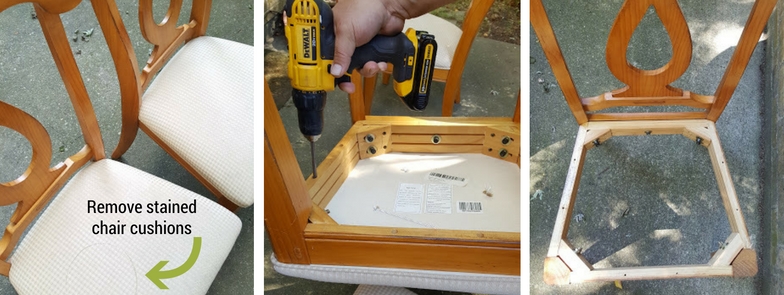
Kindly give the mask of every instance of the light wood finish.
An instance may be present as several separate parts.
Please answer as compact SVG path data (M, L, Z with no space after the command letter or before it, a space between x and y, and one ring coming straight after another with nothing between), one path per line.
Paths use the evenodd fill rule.
M231 202L188 163L155 134L139 121L141 96L153 78L180 47L189 40L205 34L210 14L211 0L197 0L192 3L189 23L176 26L183 5L181 0L171 1L162 21L157 23L153 15L152 0L143 0L139 2L139 19L141 31L144 38L153 45L152 52L143 69L140 71L131 42L115 2L111 0L103 1L91 2L108 44L119 80L122 102L122 122L119 142L112 154L112 159L118 159L129 149L136 137L138 130L141 129L209 190L217 199L220 204L232 211L236 211L239 207Z
M122 122L120 140L111 157L118 160L131 146L137 134L139 124L138 120L141 96L155 75L182 44L196 37L204 35L210 14L211 0L194 0L191 9L191 18L189 22L176 28L182 4L182 0L171 1L163 20L159 23L154 20L152 6L152 0L143 0L139 2L139 19L141 31L144 38L154 46L150 56L141 72L138 71L137 61L126 29L113 0L106 0L109 6L103 16L98 17L102 29L107 40L112 39L108 44L117 70L121 88L122 106Z
M336 225L337 223L328 215L329 213L324 209L319 206L314 202L312 207L311 214L309 218L309 221L314 224L331 224Z
M97 18L112 57L116 72L118 77L121 97L121 107L122 119L120 141L111 158L117 159L130 147L137 134L139 127L138 117L140 106L141 85L135 81L140 74L139 67L133 49L133 45L130 40L115 1L90 1Z
M7 1L0 3L0 11L22 2L33 2L33 6L51 54L69 97L85 143L83 148L60 163L50 166L52 155L52 143L48 133L40 122L27 113L7 103L0 101L0 125L11 129L21 134L29 143L33 153L27 169L16 179L6 183L0 183L1 205L17 205L0 240L0 273L7 276L12 265L7 262L9 256L32 221L36 219L52 198L75 173L90 160L100 160L105 158L104 148L100 131L94 111L73 54L59 14L69 11L78 5L79 1L42 1Z
M733 94L747 66L749 60L767 23L771 13L777 2L774 0L757 0L754 4L747 20L739 42L735 49L722 79L715 93L716 101L709 111L707 118L712 121L717 121Z
M595 269L589 272L571 273L569 279L569 283L576 283L590 281L617 281L640 280L670 279L677 278L704 278L709 277L732 276L733 272L731 266L725 266L717 267L706 265L678 265L674 266L660 266L638 267L626 267L607 269Z
M518 123L520 123L521 115L521 90L518 91L518 96L517 103L515 107L515 112L514 112L512 121Z
M609 120L644 120L707 119L715 122L722 113L741 78L764 27L776 2L775 0L760 0L756 1L748 18L744 30L727 68L717 89L713 95L702 95L679 89L669 85L681 76L690 65L692 50L692 42L685 18L676 0L644 0L624 2L610 30L606 47L606 59L607 65L613 75L628 86L592 97L584 98L579 97L541 0L532 0L531 5L531 23L569 106L578 123L582 124L588 121ZM651 5L655 8L655 12L662 22L670 39L673 50L671 59L662 67L652 70L643 70L628 64L626 50L635 30ZM702 112L628 113L617 113L587 114L586 112L597 111L613 107L656 106L674 106L672 105L686 106L706 110Z
M467 11L461 28L462 33L455 49L454 55L449 69L441 69L435 68L433 72L433 81L443 82L446 83L442 103L442 116L452 116L452 112L454 107L454 103L459 103L460 97L460 90L461 80L469 52L481 24L494 1L495 0L472 0ZM364 80L366 85L356 83L358 88L370 88L373 90L363 92L365 96L364 100L365 106L369 113L376 77L369 77ZM387 70L382 73L382 84L388 84L390 76L393 70L393 67L390 63ZM429 31L427 28L415 28L419 30Z
M740 79L776 1L770 0L759 0L755 2L741 37L721 82L714 96L701 95L682 90L668 85L683 75L691 60L692 43L685 19L676 0L651 0L625 1L611 29L606 48L606 60L611 73L628 86L593 97L579 99L541 0L532 0L531 5L531 22L572 112L580 125L545 263L545 281L549 284L561 284L569 282L653 279L724 276L748 276L756 273L757 267L747 229L714 123L720 116ZM591 264L575 256L566 239L586 151L615 136L643 136L661 134L680 134L705 146L708 150L731 231L724 246L715 253L705 265L692 265L599 269L589 269ZM635 30L651 5L660 18L671 41L673 53L670 61L659 69L642 70L627 63L626 50ZM620 106L666 106L682 105L706 110L701 112L630 113L585 113Z
M397 146L419 152L427 150L421 146L434 146L431 142L421 143L425 137L430 138L432 132L445 135L446 141L460 143L448 147L463 146L476 147L475 153L480 153L486 128L491 127L497 130L518 130L515 136L519 138L519 123L512 122L509 118L425 118L369 116L353 125L317 169L321 177L315 178L310 177L303 183L290 182L296 186L283 185L283 177L276 179L267 179L268 175L297 174L302 178L301 173L294 159L288 156L271 155L265 151L265 178L265 224L271 238L284 246L273 245L277 257L299 253L308 260L292 261L284 263L386 267L514 275L520 275L520 233L467 230L453 230L339 225L323 210L359 160L365 134L376 133L375 141L385 142L392 151ZM265 92L265 129L268 148L274 142L285 142L287 154L291 150L269 92ZM301 223L297 216L272 219L268 215L282 211L296 213L301 212L310 218L310 223ZM291 205L303 203L301 195L305 194L310 210ZM271 208L269 201L300 209ZM292 240L300 247L303 237L306 247L299 248L302 252L293 251ZM277 140L272 139L270 134L280 134ZM267 123L272 118L276 119L274 124ZM399 135L394 130L405 131ZM270 230L274 225L278 230Z
M517 163L520 156L520 141L521 141L519 128L502 126L498 126L494 127L487 127L485 131L485 135L482 148L482 153L488 156L510 162Z
M564 95L568 105L578 124L582 124L588 121L585 111L581 102L572 78L564 59L558 43L542 2L539 0L531 0L530 5L530 18L531 24L538 38L540 44L548 60L554 75Z
M385 124L383 125L368 125L357 128L357 135L358 148L360 159L365 159L378 156L384 154L390 150L391 125Z
M580 126L553 232L547 254L548 259L545 264L545 282L559 284L569 282L615 280L630 280L722 276L746 276L750 273L756 273L756 255L752 262L748 255L738 260L739 254L746 250L753 251L746 226L723 153L714 122L705 119L696 120L601 122L589 122ZM723 247L716 252L706 264L670 266L599 269L592 269L591 264L575 254L572 246L568 244L567 235L585 156L588 150L608 140L613 136L649 136L679 134L691 140L700 139L700 144L708 149L724 206L727 214L731 232ZM555 262L562 261L569 268L568 281L565 277L564 270ZM739 269L740 273L735 273L734 269ZM738 267L733 264L738 261Z
M362 86L363 79L358 70L354 70L351 74L351 82L355 85L355 89L354 93L348 94L349 98L350 114L351 112L352 124L365 119L366 114L366 109L370 107L368 104L366 108L366 102L367 102L363 96L365 92L364 88Z
M275 253L278 260L284 263L295 263L306 264L310 263L309 251L306 247L304 238L302 234L308 221L313 206L306 190L302 174L298 166L288 164L297 162L268 86L265 80L264 115L264 194L264 213L265 227L268 233Z
M304 233L313 259L312 263L346 265L406 268L498 274L519 275L519 233L513 233L399 228L381 227L310 224Z

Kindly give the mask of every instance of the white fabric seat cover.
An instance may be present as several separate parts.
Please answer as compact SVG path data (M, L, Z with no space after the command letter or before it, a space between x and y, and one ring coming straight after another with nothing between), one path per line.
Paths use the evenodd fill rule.
M164 67L143 95L139 119L149 129L229 200L242 207L253 205L253 46L213 37L199 37L185 44Z
M20 243L11 257L10 281L19 294L205 294L232 248L241 228L241 222L236 215L212 201L150 174L112 160L102 160L88 165L76 174L53 200ZM146 273L163 259L169 261L161 270L171 270L184 264L191 252L195 237L202 237L202 246L194 267L178 277L161 280L170 290L161 290L146 277ZM156 219L158 223L191 225L191 235L131 235L128 228L133 224L152 224ZM100 203L142 203L143 213L87 214L88 199ZM156 201L165 202L169 200L178 203L191 203L196 200L196 214L148 214L146 204ZM107 235L94 235L91 228L102 220L107 224L117 224L118 220L126 225L125 234Z
M273 253L271 260L273 267L278 273L289 276L327 282L367 285L377 285L461 292L488 294L520 294L520 276L482 274L425 270L366 267L327 265L309 264L311 265L289 264L278 262Z
M431 14L426 14L412 19L405 20L404 32L409 28L413 28L417 30L426 31L430 34L434 35L437 43L437 48L435 68L446 70L450 69L457 45L462 34L462 30L451 22Z

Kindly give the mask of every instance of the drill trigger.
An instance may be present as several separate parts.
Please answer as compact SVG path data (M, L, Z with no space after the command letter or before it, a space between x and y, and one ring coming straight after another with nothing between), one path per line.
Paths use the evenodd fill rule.
M346 82L350 83L351 82L351 78L350 75L346 74L344 74L344 75L340 77L335 79L335 84L336 86L340 84L341 83Z

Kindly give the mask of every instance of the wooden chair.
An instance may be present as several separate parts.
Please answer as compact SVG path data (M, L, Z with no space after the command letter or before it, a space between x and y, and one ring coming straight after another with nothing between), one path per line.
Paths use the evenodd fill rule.
M679 89L669 85L685 72L691 60L691 38L683 15L676 0L625 1L611 29L606 49L607 65L615 77L628 86L595 97L579 98L541 0L532 0L531 5L531 22L572 113L580 125L545 264L544 279L548 284L562 284L571 282L658 279L723 276L751 276L757 273L757 262L716 129L715 123L726 106L739 81L776 2L771 0L758 0L754 4L744 30L716 92L712 95L702 95ZM610 268L597 269L572 247L566 239L586 152L614 136L642 136L679 133L708 149L731 230L725 246L713 254L706 264L666 266ZM626 48L635 29L651 4L655 9L672 41L672 59L663 67L653 70L644 70L634 67L626 61ZM677 106L701 109L693 112L626 113L594 112L612 107L651 106Z
M433 75L433 81L446 82L442 106L442 116L451 116L454 104L460 102L460 85L464 67L473 42L481 24L494 1L495 0L472 0L461 28L446 20L431 14L426 14L413 19L406 20L404 31L409 28L427 31L435 36L438 45L435 68ZM366 77L362 86L357 82L356 93L351 99L352 105L352 110L359 100L363 100L364 114L369 114L375 89L376 77ZM382 83L388 84L390 75L392 71L392 65L382 75ZM360 81L356 80L358 76L352 77L352 81Z
M211 0L194 0L189 22L180 26L176 26L182 5L181 0L171 2L165 17L160 24L153 19L152 0L139 1L139 17L142 34L154 47L144 69L136 75L124 75L120 77L121 83L130 86L122 94L122 112L123 120L120 140L112 155L115 160L121 157L133 143L139 127L192 174L218 198L220 203L228 208L247 207L253 204L253 46L214 37L204 36L210 15ZM112 55L118 68L136 67L137 62L126 32L121 32L115 45L128 52ZM121 19L117 18L109 26L123 26Z
M236 215L210 200L145 172L106 158L98 123L59 15L75 8L81 1L33 1L36 15L75 112L85 143L84 148L51 168L52 148L49 135L40 122L24 111L5 102L0 102L0 125L16 131L26 138L33 150L31 163L21 176L10 182L0 184L1 205L17 205L0 242L0 273L9 277L11 283L19 294L113 294L131 292L150 294L163 291L191 294L206 293L239 234L241 223ZM147 205L156 202L193 204L193 214L147 214ZM100 22L105 25L121 17L113 1L92 0L91 4ZM144 213L102 213L101 204L143 206ZM187 260L194 261L185 273L175 278L155 279L155 272L173 270ZM131 234L134 225L153 225L155 231L179 232L179 234ZM115 41L122 26L103 26L110 47ZM0 1L0 12L19 3L28 1ZM137 70L133 68L117 68L117 72ZM159 230L155 223L168 225ZM51 103L40 99L39 104ZM118 234L122 223L123 234Z
M317 168L319 177L304 180L271 93L265 81L264 136L265 226L275 253L271 259L276 271L285 275L329 282L421 288L497 294L518 294L520 286L520 241L519 222L513 215L493 214L467 216L454 206L453 218L462 216L478 223L488 223L518 230L493 230L485 228L456 229L454 224L441 222L437 228L413 225L382 214L380 210L394 211L385 203L375 207L368 204L394 193L398 180L378 177L358 178L363 172L352 174L354 169L379 157L392 156L387 153L426 152L442 155L449 153L484 154L501 169L519 169L520 133L518 111L515 115L516 121L509 118L451 118L369 117L353 126ZM510 202L499 206L519 213L519 175L501 173L499 177L510 181L495 180L500 185L504 183L510 186L508 191L497 186L493 201ZM349 183L365 185L373 179L384 183L350 196L359 198L358 203L344 197ZM477 180L465 186L477 189L473 196L488 199L481 194L484 181ZM421 182L424 176L413 165L422 160L413 160L410 176ZM389 168L380 166L375 172ZM391 158L379 158L383 163Z

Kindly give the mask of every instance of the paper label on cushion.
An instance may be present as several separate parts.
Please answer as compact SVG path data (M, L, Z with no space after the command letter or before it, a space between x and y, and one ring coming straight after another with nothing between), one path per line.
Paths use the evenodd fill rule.
M422 205L424 197L424 185L422 184L401 183L399 187L395 201L395 212L408 213L421 213Z
M447 184L460 186L464 186L468 183L468 179L464 177L450 175L442 173L436 172L429 172L426 176L426 180L433 182L443 183Z
M451 208L452 198L452 185L448 184L437 184L433 183L428 185L427 189L426 200L426 205L425 207L426 213L451 214L452 212Z

